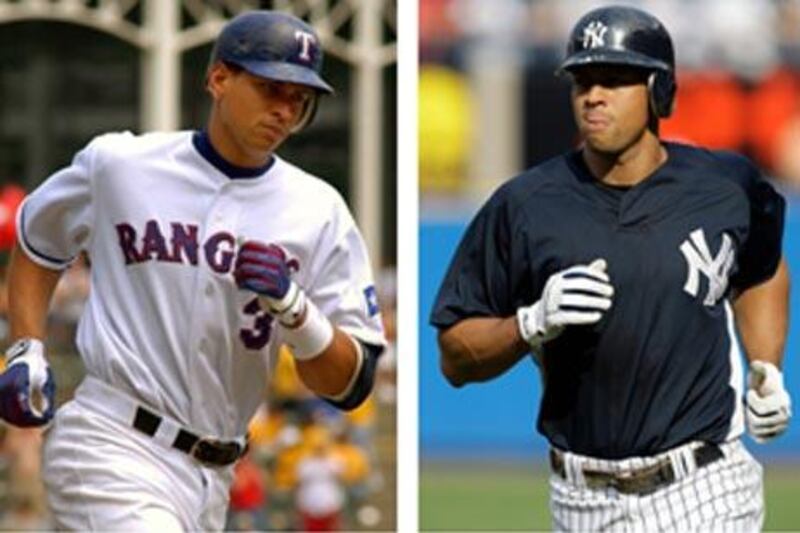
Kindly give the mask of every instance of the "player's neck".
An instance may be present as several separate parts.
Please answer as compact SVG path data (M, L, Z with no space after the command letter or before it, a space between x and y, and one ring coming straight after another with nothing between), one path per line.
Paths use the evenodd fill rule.
M208 136L211 144L216 152L229 163L238 167L249 168L255 168L264 166L272 156L272 152L264 152L254 153L251 151L243 150L241 147L226 130L219 120L214 119L209 120L207 127Z
M658 137L648 132L644 137L621 152L612 154L597 151L585 144L583 151L583 158L592 175L599 181L605 184L615 186L634 186L647 178L658 168L666 162L668 155L666 149L662 146Z

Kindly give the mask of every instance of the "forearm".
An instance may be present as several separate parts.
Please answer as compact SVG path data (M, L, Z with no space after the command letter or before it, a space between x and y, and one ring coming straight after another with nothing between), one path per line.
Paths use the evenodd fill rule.
M785 260L781 260L778 269L772 278L743 292L734 303L735 316L740 338L749 361L759 360L772 363L780 368L788 329L789 287L789 275Z
M46 327L46 319L51 298L61 275L61 271L56 271L42 267L30 260L18 244L13 251L8 273L8 289L10 334L12 342L20 338L29 337L44 339Z
M471 382L485 381L502 374L514 365L530 350L530 346L520 337L516 317L500 318L485 318L481 317L462 320L449 328L440 332L438 340L441 354L441 371L452 385L459 386Z
M348 387L357 369L357 361L358 355L355 341L346 333L335 327L332 341L319 355L310 359L296 361L296 367L300 378L307 387L316 394L326 397L337 397Z

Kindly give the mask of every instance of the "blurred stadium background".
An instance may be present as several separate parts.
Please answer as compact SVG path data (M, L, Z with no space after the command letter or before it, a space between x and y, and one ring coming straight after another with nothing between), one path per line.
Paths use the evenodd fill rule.
M0 349L8 345L4 270L14 239L14 213L23 196L55 170L68 164L74 154L96 134L118 130L143 131L203 128L210 101L204 92L204 75L214 37L227 19L246 9L277 9L291 12L311 22L319 32L326 51L325 76L336 89L336 97L326 98L311 128L281 147L281 156L330 181L347 199L369 244L388 335L394 340L396 239L396 0L1 0L0 5ZM336 510L342 529L394 530L396 525L395 362L393 344L383 358L376 392L363 408L345 416L310 398L297 380L289 357L284 356L272 381L269 399L253 421L251 454L238 465L228 525L230 529L301 529L300 514L321 512L296 497L304 482L297 477L297 468L308 455L323 453L342 463L343 476L334 483L332 502L344 498ZM0 530L50 529L39 478L40 430L19 430L0 423ZM64 276L55 296L47 342L50 358L57 377L59 402L67 401L84 372L73 342L76 324L89 288L87 263L80 261Z
M535 365L522 363L497 381L456 390L448 386L439 371L435 332L426 322L434 296L464 227L481 203L507 177L576 145L576 134L569 106L568 82L553 75L564 54L568 32L581 14L605 2L574 0L420 0L419 146L420 160L420 412L420 521L422 529L549 529L546 442L533 428L541 389ZM661 18L674 38L679 67L676 115L662 124L663 137L715 148L736 150L754 159L790 202L784 248L794 275L791 329L786 351L785 377L796 404L800 401L800 193L800 0L648 0L628 3L641 6ZM800 424L796 419L786 434L769 445L758 445L747 438L747 445L766 466L767 529L800 529Z

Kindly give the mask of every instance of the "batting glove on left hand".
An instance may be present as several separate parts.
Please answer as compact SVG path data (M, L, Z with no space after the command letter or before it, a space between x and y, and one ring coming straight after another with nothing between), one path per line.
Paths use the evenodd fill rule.
M0 376L0 417L12 424L21 427L41 426L49 422L52 418L55 411L55 383L49 366L44 356L44 347L41 341L34 339L21 339L9 348L6 354L6 369Z
M238 287L250 290L258 294L260 303L283 323L294 323L302 313L302 292L292 280L285 252L278 246L274 244L265 244L255 241L247 241L239 248L233 274Z
M748 391L746 397L746 419L748 430L756 442L763 443L776 437L785 431L788 426L791 416L791 401L788 393L785 388L782 373L774 364L768 362L756 360L751 362L748 380Z

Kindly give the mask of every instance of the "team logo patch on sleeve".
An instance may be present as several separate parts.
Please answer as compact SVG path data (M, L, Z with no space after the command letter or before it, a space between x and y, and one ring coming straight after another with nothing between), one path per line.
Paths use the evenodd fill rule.
M368 313L370 317L374 316L379 313L380 309L379 308L377 294L374 285L371 285L364 289L363 291L366 302Z

